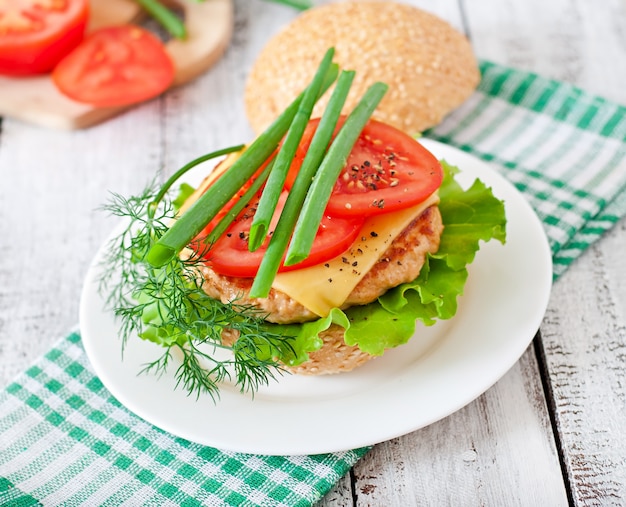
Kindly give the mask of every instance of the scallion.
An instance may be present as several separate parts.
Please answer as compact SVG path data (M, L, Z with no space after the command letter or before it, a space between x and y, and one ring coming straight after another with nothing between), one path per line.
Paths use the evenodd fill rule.
M329 198L335 183L358 137L388 88L386 84L378 82L369 87L355 108L348 117L332 143L317 172L309 190L294 230L293 237L286 255L285 265L291 265L299 263L308 256Z
M290 6L300 10L305 10L309 8L313 7L313 3L309 0L268 0L270 1L288 6Z
M180 39L186 39L187 33L184 23L174 12L157 0L134 0L139 4L160 24L174 37Z
M320 164L331 139L355 75L355 71L343 71L339 77L335 88L316 130L297 176L287 198L283 211L271 238L250 291L250 297L266 297L279 268L297 219L314 175Z
M306 90L297 112L288 130L283 143L277 154L274 166L263 191L251 226L249 237L249 248L251 252L259 248L264 241L290 167L310 117L326 75L331 64L334 53L334 48L330 48L326 52L317 69L315 76Z
M218 150L201 156L186 164L169 177L167 181L163 184L152 202L148 205L148 214L153 219L156 208L175 182L191 169L203 162L234 152L241 151L246 145L238 145Z
M252 176L274 151L289 128L303 98L304 92L298 96L266 130L256 138L235 162L151 247L146 256L146 262L155 267L161 267L182 250L217 214L226 204ZM330 67L318 96L322 95L336 79L338 72L338 65L334 64Z
M215 227L208 235L205 240L209 244L214 243L228 228L233 221L258 192L267 179L272 169L274 163L273 159L263 170L252 183L237 202L233 205Z

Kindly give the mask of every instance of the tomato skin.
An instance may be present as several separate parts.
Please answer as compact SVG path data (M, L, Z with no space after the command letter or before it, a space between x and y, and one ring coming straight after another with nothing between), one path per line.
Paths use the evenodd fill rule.
M269 237L260 248L253 252L248 251L248 237L257 201L244 210L223 236L204 254L209 266L220 275L246 278L255 276L265 253L269 242ZM287 266L281 265L279 272L295 270L319 264L337 256L348 249L354 242L360 233L363 223L362 219L348 219L337 217L324 216L322 220L310 254L305 260L298 264ZM287 197L287 192L283 191L281 195L270 228L270 232L274 230ZM192 247L198 252L202 252L207 247L200 243Z
M89 13L88 0L60 0L50 7L32 0L30 7L26 2L22 2L25 6L19 5L9 9L10 2L0 7L0 74L11 76L25 76L50 72L59 61L76 47L83 40ZM8 16L19 16L19 22L24 23L18 31Z
M371 119L361 133L335 185L326 209L327 213L334 216L368 216L386 213L403 209L419 204L440 187L443 177L443 172L440 162L414 138L390 125ZM287 186L292 185L320 120L312 120L307 127L288 177ZM341 117L338 127L345 121L345 117Z
M168 88L173 81L175 73L174 65L160 40L145 29L133 25L124 25L104 28L92 33L76 48L58 63L52 74L53 81L59 90L71 99L99 107L116 107L129 105L156 97Z

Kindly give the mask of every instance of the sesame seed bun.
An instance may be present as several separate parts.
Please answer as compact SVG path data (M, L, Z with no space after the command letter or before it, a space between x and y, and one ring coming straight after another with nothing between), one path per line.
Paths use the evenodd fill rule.
M344 330L342 327L332 324L329 329L320 333L319 335L323 343L322 347L316 352L309 353L309 360L296 367L286 368L293 373L301 375L324 375L342 373L351 371L356 368L361 366L376 357L360 350L358 346L351 346L346 344L344 340Z
M309 83L325 51L331 46L335 48L335 60L341 68L356 70L356 76L344 110L348 112L354 107L369 85L376 81L386 82L390 89L373 116L413 135L439 123L445 115L468 98L478 84L480 77L475 56L467 39L444 20L417 8L395 2L379 1L347 1L328 4L307 10L272 38L261 52L248 77L245 94L246 113L253 128L257 133L264 130ZM319 102L313 116L320 116L329 98L329 91Z

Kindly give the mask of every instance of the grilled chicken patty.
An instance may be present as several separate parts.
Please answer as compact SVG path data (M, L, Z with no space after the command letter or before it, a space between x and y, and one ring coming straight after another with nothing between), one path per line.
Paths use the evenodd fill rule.
M402 283L409 282L417 278L424 262L426 254L437 252L443 227L439 208L434 205L427 208L398 235L373 267L362 279L348 297L342 308L370 303L375 300L389 289ZM314 320L319 317L286 294L272 288L267 298L248 298L253 279L219 275L209 267L202 267L202 273L204 277L203 289L208 295L225 303L236 302L242 305L253 305L263 313L268 321L282 324Z

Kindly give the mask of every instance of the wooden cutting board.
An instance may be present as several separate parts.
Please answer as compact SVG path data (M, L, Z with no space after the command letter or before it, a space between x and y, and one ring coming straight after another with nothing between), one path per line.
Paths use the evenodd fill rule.
M20 78L0 77L0 116L6 116L43 126L62 129L78 129L88 127L122 112L129 107L101 108L76 102L62 95L56 88L48 75L34 77ZM184 41L173 39L166 43L166 47L176 66L176 74L173 86L183 84L203 73L217 61L225 50L231 38L233 27L233 0L208 0L201 2L182 0L178 5L184 12L188 36ZM140 21L143 14L137 3L132 0L92 0L90 6L91 10L88 31L101 27Z

